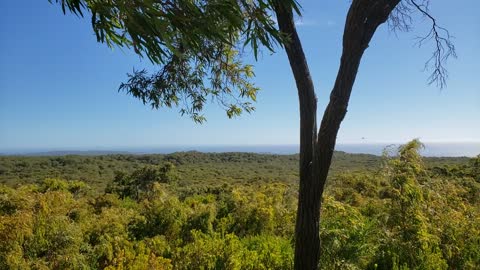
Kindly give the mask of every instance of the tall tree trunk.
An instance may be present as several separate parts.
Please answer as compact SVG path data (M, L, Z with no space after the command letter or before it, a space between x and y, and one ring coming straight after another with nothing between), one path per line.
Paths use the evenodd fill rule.
M319 236L319 216L320 198L321 194L317 193L319 183L315 178L313 172L313 161L317 129L316 122L317 102L313 85L305 55L304 54L300 40L296 31L293 16L292 9L280 5L276 7L276 13L280 30L289 37L289 41L285 46L286 51L295 80L298 91L300 114L300 181L298 207L296 222L295 243L295 263L296 269L313 269L318 262L319 250L320 245Z
M319 228L321 200L332 159L334 149L339 128L346 114L350 96L362 56L378 26L385 22L392 11L400 0L353 0L347 16L343 38L343 49L339 69L334 86L317 135L316 118L316 107L317 103L313 84L306 59L295 27L292 8L284 5L280 2L275 7L279 27L281 32L287 35L290 39L285 48L296 83L299 98L300 110L300 182L297 217L295 232L295 256L294 267L298 270L318 269L320 250Z

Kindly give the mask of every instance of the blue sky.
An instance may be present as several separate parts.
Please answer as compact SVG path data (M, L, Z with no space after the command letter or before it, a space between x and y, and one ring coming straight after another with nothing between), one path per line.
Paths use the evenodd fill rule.
M131 52L116 48L112 50L105 45L97 43L88 20L62 14L60 7L49 4L47 0L1 1L0 32L2 39L0 46L0 150L27 149L169 146L174 145L223 145L292 144L298 143L298 102L294 83L285 54L280 49L275 55L265 52L256 64L256 84L261 87L255 112L232 120L227 118L224 112L214 104L210 104L205 112L208 122L202 125L195 124L188 118L179 116L177 109L152 110L133 98L117 91L119 84L126 80L126 73L135 68L151 67L147 60L141 60ZM447 27L455 37L458 58L448 61L449 77L447 88L441 90L426 84L428 73L422 71L425 60L430 56L432 43L420 48L416 47L414 38L428 30L428 21L420 18L415 19L413 31L407 33L390 33L385 25L379 29L364 56L350 102L349 110L338 136L338 143L370 142L403 142L416 137L427 142L480 141L480 79L478 75L480 68L480 19L477 12L480 8L480 1L464 0L461 5L445 0L432 1L431 10L441 25ZM304 8L304 16L299 23L299 30L309 62L319 101L319 117L324 110L338 67L343 26L349 1L328 0L318 1L301 1Z

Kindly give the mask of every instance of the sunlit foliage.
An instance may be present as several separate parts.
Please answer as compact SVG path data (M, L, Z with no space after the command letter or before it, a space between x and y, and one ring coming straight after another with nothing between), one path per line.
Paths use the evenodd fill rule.
M0 185L0 269L291 269L293 265L293 234L296 211L296 186L294 182L269 179L268 169L242 182L225 179L215 184L216 171L220 168L203 167L204 182L189 186L182 179L186 174L179 171L185 164L205 164L197 158L202 154L168 156L160 162L153 156L132 158L129 162L135 163L143 157L145 164L112 176L111 183L104 193L88 186L85 182L48 178L35 184L26 184L15 187ZM360 169L354 165L355 171L344 171L329 179L326 196L323 201L320 237L323 245L320 263L320 269L477 269L480 264L480 219L478 157L463 162L440 160L426 161L417 153L421 144L416 140L399 148L398 154L378 160L374 170ZM211 155L214 164L249 166L250 159L260 166L255 155L231 155ZM63 158L50 159L76 166L77 159ZM96 157L82 160L100 161L98 165L109 167ZM268 156L261 156L269 167ZM18 164L24 160L18 157Z
M247 47L253 51L256 59L262 46L272 53L276 45L282 45L287 39L276 27L272 13L273 4L280 4L293 8L299 14L300 8L297 2L293 0L274 2L270 0L254 0L193 1L187 0L143 1L121 0L102 1L90 0L48 0L59 5L64 13L70 12L82 17L89 17L98 42L105 43L110 47L114 46L130 48L141 57L146 57L154 64L159 65L159 70L149 74L145 69L137 70L130 74L127 82L121 84L119 91L125 91L155 109L162 107L180 107L180 113L188 115L196 122L202 122L206 120L202 112L208 100L216 101L225 111L229 118L254 110L252 103L256 101L257 88L251 80L254 75L252 65L244 63L241 55Z

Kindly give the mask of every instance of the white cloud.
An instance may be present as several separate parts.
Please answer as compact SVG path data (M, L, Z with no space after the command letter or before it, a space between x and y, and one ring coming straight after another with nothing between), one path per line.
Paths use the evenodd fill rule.
M316 21L303 18L298 18L295 20L295 24L297 27L308 26L315 26L319 24Z

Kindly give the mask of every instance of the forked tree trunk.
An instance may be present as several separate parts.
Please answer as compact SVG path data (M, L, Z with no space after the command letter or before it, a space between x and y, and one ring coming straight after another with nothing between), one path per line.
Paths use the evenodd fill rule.
M392 11L400 0L353 0L347 16L343 38L343 49L339 69L334 86L317 135L316 112L317 102L313 84L306 59L295 26L292 9L279 0L275 8L278 24L281 32L289 37L289 41L285 46L286 51L295 80L298 92L300 112L300 181L297 215L295 233L295 256L294 267L298 270L318 269L320 252L320 245L319 230L321 199L331 163L337 135L341 123L345 117L350 96L362 56L378 26L385 22Z

